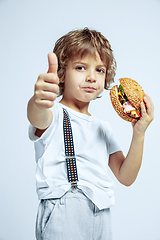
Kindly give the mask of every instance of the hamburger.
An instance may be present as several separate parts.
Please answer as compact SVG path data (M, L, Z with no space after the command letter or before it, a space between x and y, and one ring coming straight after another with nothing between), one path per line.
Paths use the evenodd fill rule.
M144 101L143 100L145 94L142 88L136 81L131 79L132 78L121 78L119 79L120 85L116 85L111 88L110 93L111 102L115 110L120 117L125 120L131 122L136 122L141 116L141 112L140 103Z

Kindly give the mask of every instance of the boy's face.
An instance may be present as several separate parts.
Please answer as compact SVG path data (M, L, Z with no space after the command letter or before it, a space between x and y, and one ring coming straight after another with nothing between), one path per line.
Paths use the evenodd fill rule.
M106 72L106 68L104 64L101 60L98 54L94 57L89 54L82 58L77 58L69 61L67 67L66 66L65 82L65 86L63 95L63 99L74 102L78 101L88 103L95 98L102 92L104 88Z

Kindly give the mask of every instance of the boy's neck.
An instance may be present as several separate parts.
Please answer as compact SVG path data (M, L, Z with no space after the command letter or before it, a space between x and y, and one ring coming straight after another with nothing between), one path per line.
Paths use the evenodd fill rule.
M76 103L71 101L68 101L63 98L60 100L60 103L78 112L85 114L89 116L90 116L92 115L88 112L89 102L86 103L84 102L77 101Z

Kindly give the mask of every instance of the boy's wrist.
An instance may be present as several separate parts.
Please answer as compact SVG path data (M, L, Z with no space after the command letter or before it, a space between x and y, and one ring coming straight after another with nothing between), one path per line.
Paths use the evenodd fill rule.
M145 137L145 131L144 133L140 132L134 132L133 130L133 137L131 137L137 141L142 142L143 142Z
M48 108L39 108L36 103L34 97L34 96L29 100L27 112L28 119L32 125L39 129L44 129L49 128L47 127L51 124L53 117L53 115L50 109Z

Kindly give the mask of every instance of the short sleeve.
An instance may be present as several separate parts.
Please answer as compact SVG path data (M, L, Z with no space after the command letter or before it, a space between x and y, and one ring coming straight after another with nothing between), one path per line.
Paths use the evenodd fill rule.
M108 153L109 155L119 151L121 151L121 149L118 144L114 137L112 130L111 132L109 142L109 146Z
M29 127L28 136L29 134L29 139L34 142L40 141L40 140L44 142L46 142L52 131L53 127L53 120L51 124L41 136L41 137L36 136L35 134L36 130L36 127L35 127L30 124Z
M105 133L107 148L108 155L112 154L116 152L121 151L121 149L115 138L112 130L109 123L107 122L106 121L104 125L105 127Z
M28 133L29 137L30 140L33 141L33 142L38 140L39 138L39 137L35 135L36 129L36 127L35 127L30 124L29 127Z

